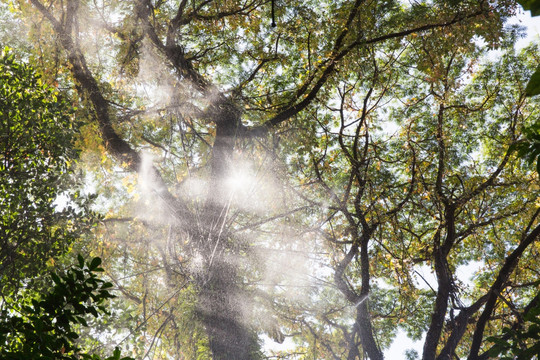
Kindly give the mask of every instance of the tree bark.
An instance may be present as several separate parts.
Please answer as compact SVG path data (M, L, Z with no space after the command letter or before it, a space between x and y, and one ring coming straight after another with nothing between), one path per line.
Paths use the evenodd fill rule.
M241 113L232 102L224 100L211 107L212 120L216 125L216 135L212 150L212 157L210 161L211 169L208 198L202 218L207 222L203 226L203 234L198 250L204 259L204 270L201 275L196 277L196 282L199 289L199 302L197 310L205 326L214 360L245 360L256 359L258 351L257 336L242 319L249 310L247 306L247 298L238 284L242 283L237 270L238 265L228 260L231 250L229 244L234 243L224 225L226 221L229 195L230 190L225 186L232 166L232 158L239 129L241 125L240 118Z

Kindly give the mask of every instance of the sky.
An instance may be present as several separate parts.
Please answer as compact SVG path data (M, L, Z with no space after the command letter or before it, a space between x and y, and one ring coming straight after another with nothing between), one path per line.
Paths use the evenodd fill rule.
M540 16L534 18L530 16L530 11L522 12L508 22L511 24L519 24L523 26L527 27L527 36L517 42L516 47L518 48L522 48L528 44L536 39L538 41L540 37Z

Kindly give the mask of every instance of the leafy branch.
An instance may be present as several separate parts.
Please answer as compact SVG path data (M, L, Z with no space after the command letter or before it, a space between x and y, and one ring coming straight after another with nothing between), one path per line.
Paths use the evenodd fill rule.
M54 285L50 291L42 295L38 295L21 304L7 300L0 314L0 343L4 345L0 350L0 358L8 360L44 359L67 360L102 360L97 354L86 354L74 343L79 336L72 328L76 323L88 328L86 317L91 315L97 318L100 314L107 313L104 301L116 297L109 292L113 284L100 279L96 273L105 271L100 266L102 261L98 257L86 262L80 254L77 265L72 267L62 276L51 272L50 279ZM130 360L130 357L120 357L120 351L117 347L111 356L103 360Z

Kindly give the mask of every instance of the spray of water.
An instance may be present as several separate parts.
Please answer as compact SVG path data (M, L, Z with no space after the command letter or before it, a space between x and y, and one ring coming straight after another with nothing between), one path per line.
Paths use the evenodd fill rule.
M220 237L225 231L239 243L239 248L225 255L225 259L236 268L245 279L248 292L239 295L235 301L247 322L273 333L279 332L279 315L272 310L264 296L252 296L260 292L283 304L301 303L307 306L313 299L314 291L330 286L324 280L329 274L327 269L321 270L321 240L312 232L306 232L301 219L307 216L304 205L284 183L282 176L270 160L252 161L237 152L227 178L222 179L227 193L219 202L223 209L217 224L219 241L229 241ZM182 159L190 150L189 146L204 146L205 138L194 130L197 125L190 116L204 112L205 108L217 100L217 96L208 93L204 99L193 91L193 86L186 80L179 82L166 63L145 38L140 48L138 74L134 81L136 93L145 102L141 108L152 109L140 114L163 124L166 120L157 109L165 109L174 104L174 115L183 121L181 131L192 131L189 136L201 138L198 143L190 142L188 135L171 132L171 137L176 136L175 141L188 144L177 148L173 165L175 170L185 166L185 172L176 176L178 184L171 181L169 190L191 206L195 213L200 212L206 202L209 191L208 173L203 169L206 159L200 158ZM199 240L186 237L183 229L178 228L175 215L160 195L163 190L156 179L155 165L164 159L163 150L148 146L154 150L142 152L140 168L138 172L138 199L132 208L134 217L142 221L147 230L148 244L154 247L152 258L161 258L164 270L163 278L170 276L168 267L188 276L198 276L205 266L205 255L193 250L192 242ZM94 26L96 33L102 30L98 21L88 21L88 33ZM161 287L167 280L147 284L149 292L153 292L152 286ZM96 44L89 41L81 44L92 52ZM210 259L216 258L217 244L211 250ZM254 306L254 299L259 299L264 306ZM207 226L202 218L199 227ZM282 336L277 336L279 342L283 341Z

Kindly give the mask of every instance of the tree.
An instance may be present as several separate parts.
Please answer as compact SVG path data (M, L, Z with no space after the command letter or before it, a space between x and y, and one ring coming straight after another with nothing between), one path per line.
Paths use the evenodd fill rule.
M538 113L534 103L525 101L522 82L531 60L522 61L524 68L513 69L509 54L502 63L482 67L475 62L483 54L473 40L481 38L491 47L505 46L513 36L502 31L503 20L513 12L514 2L461 1L420 3L345 1L290 2L268 1L89 2L72 0L63 3L34 1L19 4L20 15L33 25L34 42L46 37L38 63L62 86L78 89L80 107L94 121L84 128L88 146L99 152L97 158L110 169L136 172L141 191L136 192L133 177L114 182L116 173L99 178L99 190L115 190L125 202L124 208L114 203L102 230L131 241L111 241L101 248L112 256L109 274L122 293L141 309L141 325L153 331L141 335L149 344L144 353L159 354L157 342L178 358L251 359L262 357L257 335L264 331L279 341L296 334L303 357L379 359L398 325L414 336L426 335L423 359L446 359L456 355L481 359L498 324L512 320L512 309L528 301L534 285L527 283L537 269L533 262L538 231L533 174L519 167L507 148L519 140L522 126ZM475 259L484 259L485 274L478 278L475 291L460 285L456 270ZM418 265L434 268L437 285L429 290L418 289L413 278ZM302 275L317 279L316 284L283 270L287 267L304 271ZM292 296L283 288L291 285L308 289L300 296ZM401 129L394 137L382 129L385 122ZM275 12L277 28L269 27L271 10ZM322 263L331 270L312 270ZM96 127L102 143L94 141ZM119 273L136 267L131 275Z
M532 96L540 94L540 69L537 69L533 74L530 79L527 85L526 91L528 96ZM525 10L530 10L532 17L540 15L540 2L536 0L517 1Z
M66 252L72 242L90 224L85 199L79 199L61 211L55 203L59 196L65 194L67 203L69 197L66 181L73 163L77 156L74 146L74 137L77 131L77 124L72 117L71 106L59 92L43 84L33 68L16 60L6 47L0 57L0 122L2 138L0 142L0 275L2 282L0 293L5 296L16 290L21 280L32 278L44 270L48 261ZM71 191L76 199L76 189L70 185ZM77 211L72 205L79 204Z
M511 166L509 147L519 139L515 129L533 110L525 106L523 89L519 90L525 71L508 67L517 59L507 56L500 65L488 64L466 85L458 80L469 74L471 64L462 56L468 50L455 46L455 38L440 35L435 38L421 37L411 47L412 57L407 70L412 79L410 87L401 83L401 99L405 106L398 106L393 118L402 119L402 135L395 140L370 134L369 117L343 119L339 132L329 133L349 157L345 167L349 187L338 186L328 177L317 175L322 187L333 194L332 232L325 234L335 245L348 238L337 261L336 284L346 298L358 302L357 317L364 325L370 317L381 331L395 329L395 319L404 320L403 327L412 335L418 337L425 331L423 359L460 357L483 358L479 354L488 320L499 316L501 298L512 295L524 301L529 295L515 296L516 288L508 281L520 259L527 263L525 252L538 236L538 228L532 227L538 215L530 205L537 197L536 193L527 194L531 179ZM456 269L474 259L502 265L480 281L481 287L473 291L459 282ZM419 263L434 269L436 281L428 291L421 291L413 279ZM366 330L365 326L351 331L351 339L358 335L361 344L365 343ZM361 114L375 101L368 90ZM436 50L447 45L453 49L442 54ZM355 151L355 141L361 141L363 152ZM371 311L365 304L371 287ZM343 109L354 101L343 97ZM324 155L320 167L331 161ZM485 251L492 246L500 247L498 251ZM516 193L524 194L522 199L513 198ZM362 286L356 285L355 278L362 279ZM339 224L347 224L338 232ZM358 254L360 263L354 261Z
M43 84L33 68L22 62L16 61L9 48L5 48L0 57L0 115L2 132L0 169L1 173L0 188L2 200L0 229L2 241L0 253L0 273L2 280L0 311L0 355L2 359L90 359L99 360L98 356L86 354L73 342L78 336L72 327L74 322L88 326L84 316L91 314L97 317L100 312L106 312L103 302L113 296L108 291L113 285L98 278L96 272L102 271L100 258L95 258L86 263L79 254L77 267L72 267L63 275L51 274L52 281L41 283L34 278L44 273L60 256L64 255L77 237L81 236L93 220L86 199L77 199L76 187L66 180L77 157L73 138L77 133L78 123L72 118L73 110L68 101L55 90ZM120 351L116 350L108 360L120 360ZM53 289L43 294L38 291L49 286ZM62 194L66 204L55 203Z

